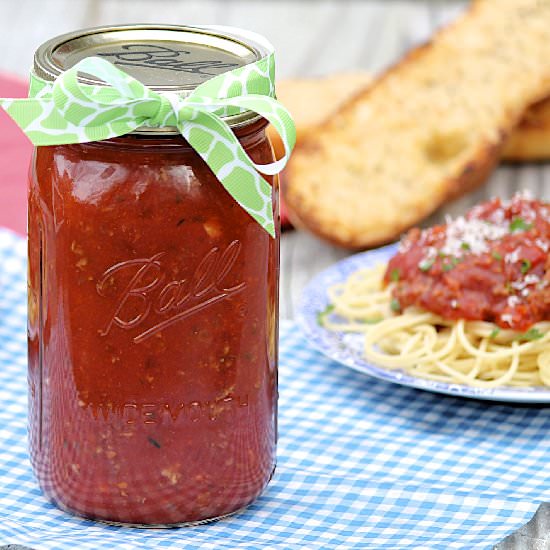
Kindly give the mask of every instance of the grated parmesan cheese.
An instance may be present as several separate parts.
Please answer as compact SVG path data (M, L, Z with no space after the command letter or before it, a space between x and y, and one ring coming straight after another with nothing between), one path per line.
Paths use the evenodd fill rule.
M539 248L544 252L547 253L549 249L548 243L547 243L541 239L537 238L536 240L535 238L535 245Z
M520 291L531 285L535 285L540 282L540 278L535 274L530 274L525 276L525 278L515 281L511 282L510 285L513 288Z
M479 255L489 251L488 242L500 239L509 232L507 227L494 224L483 220L475 219L470 219L460 216L448 223L445 242L441 250L442 253L450 256L462 256L466 249L470 254Z
M510 253L506 254L505 258L505 262L508 263L516 263L521 260L520 259L519 255L519 251L520 250L516 249Z
M513 318L511 314L506 313L501 316L501 320L505 323L511 325L513 321Z

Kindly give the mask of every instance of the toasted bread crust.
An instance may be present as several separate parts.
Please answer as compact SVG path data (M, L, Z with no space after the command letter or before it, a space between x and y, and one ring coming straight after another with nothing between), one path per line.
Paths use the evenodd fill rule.
M351 250L359 251L365 249L384 245L399 238L402 234L416 225L423 219L427 217L432 213L433 209L417 210L418 218L406 225L398 224L386 227L386 233L378 238L371 238L366 246L364 239L350 239L344 242L333 234L329 227L321 223L317 217L304 214L303 216L299 213L308 211L299 205L287 211L287 215L294 226L311 232L331 244ZM472 160L455 179L449 181L448 195L441 202L447 202L459 197L483 184L493 171L500 157L500 152L504 143L504 139L499 145L489 144L479 152L478 158ZM287 173L283 172L280 177L281 181L281 191L286 204Z
M549 23L549 16L536 0L477 0L463 17L438 33L432 41L411 51L372 85L345 104L335 115L299 144L287 169L283 190L291 221L333 243L350 249L362 249L395 240L403 231L418 223L444 203L482 185L498 161L505 141L529 105L545 96L550 88L550 68L543 63L540 48L550 58L550 46L544 42L541 23L535 19L544 15L544 23ZM539 55L536 59L538 74L521 82L501 104L493 107L501 82L509 82L511 67L507 56L522 69L521 59L507 42L510 38L510 23L521 17ZM485 77L487 70L488 80L482 105L471 104L476 97L461 87L462 82ZM483 71L471 62L480 49L484 56L496 49L505 60L483 59ZM498 6L501 29L493 20ZM450 58L454 59L456 66L445 72ZM526 48L520 39L517 45Z
M506 143L503 152L503 159L508 161L517 162L533 162L550 160L550 97L530 107L516 129L515 129Z

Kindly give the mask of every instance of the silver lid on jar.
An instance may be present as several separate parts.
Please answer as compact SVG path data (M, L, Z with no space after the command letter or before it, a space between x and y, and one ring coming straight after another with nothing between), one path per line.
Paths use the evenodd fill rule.
M90 56L103 57L155 91L170 91L185 97L206 80L223 73L259 60L269 52L262 45L231 31L198 27L166 25L125 25L92 28L61 35L46 42L37 49L34 58L34 72L41 79L51 81L81 60ZM259 118L255 113L248 111L241 114L225 117L225 121L233 127L251 123ZM141 134L178 134L177 129L173 127L155 128L142 127L135 131ZM103 82L89 75L80 74L79 81L100 86Z

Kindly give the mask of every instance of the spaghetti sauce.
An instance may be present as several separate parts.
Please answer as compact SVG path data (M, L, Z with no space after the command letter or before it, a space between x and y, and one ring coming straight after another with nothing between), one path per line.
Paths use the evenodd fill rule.
M519 194L509 201L495 199L475 207L462 217L425 230L413 229L404 239L397 254L390 260L385 275L385 283L393 282L394 309L399 310L415 305L449 319L483 320L493 322L503 328L524 331L537 322L550 319L550 204Z
M36 151L31 172L29 203L29 358L31 459L42 489L58 506L87 517L136 524L178 524L218 518L246 506L263 491L275 467L277 373L278 273L278 244L236 202L181 136L148 134L86 144L40 147ZM265 135L265 122L256 118L234 129L248 155L259 164L273 162L272 149ZM273 186L275 208L278 187Z

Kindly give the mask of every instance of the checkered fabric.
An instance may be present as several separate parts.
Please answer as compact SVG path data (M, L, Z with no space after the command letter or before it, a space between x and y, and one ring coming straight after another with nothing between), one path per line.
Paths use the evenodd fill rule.
M25 243L10 232L0 231L0 544L21 544L34 549L228 549L422 549L487 549L528 520L542 500L550 500L550 408L504 405L446 397L377 381L325 359L309 347L295 325L284 323L281 330L280 431L277 474L265 494L241 514L204 526L164 530L148 530L114 527L73 517L56 509L43 498L30 470L26 441Z

